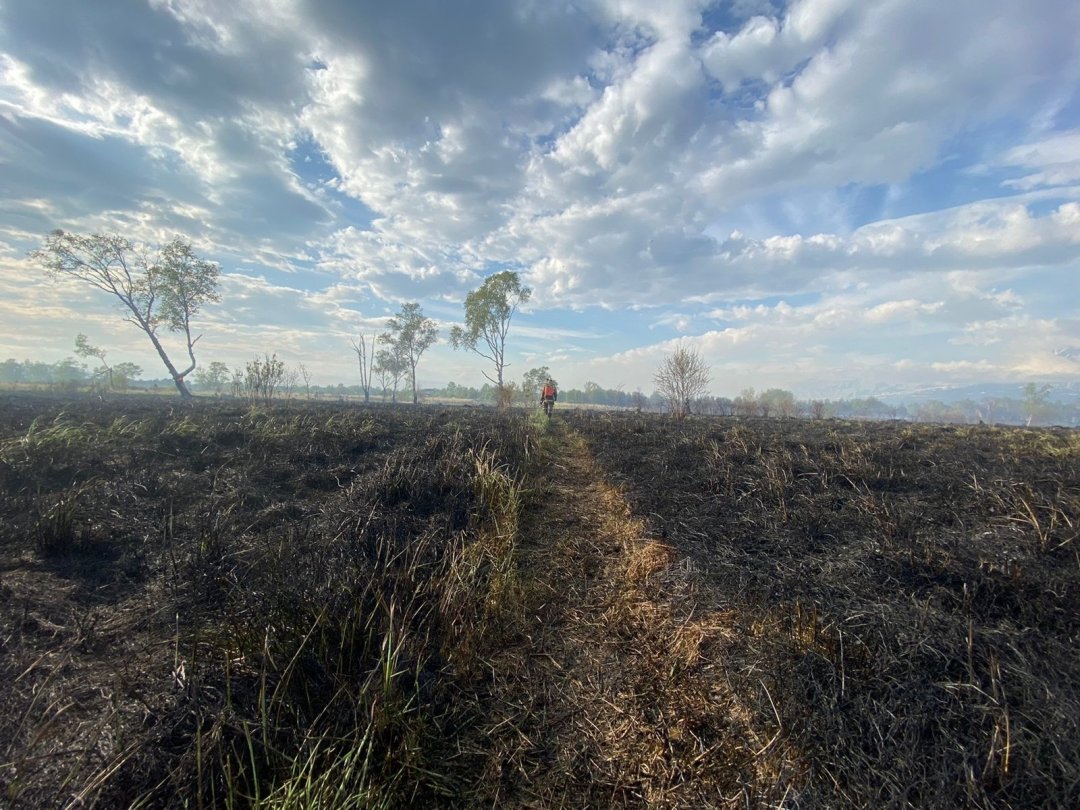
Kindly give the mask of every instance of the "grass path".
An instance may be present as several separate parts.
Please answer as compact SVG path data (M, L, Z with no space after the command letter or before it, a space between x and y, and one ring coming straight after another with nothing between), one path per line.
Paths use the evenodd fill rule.
M515 615L509 616L504 646L490 655L489 713L476 738L464 743L462 755L481 758L483 794L475 799L499 807L701 807L744 806L762 799L753 786L777 783L776 774L756 773L761 760L752 756L770 741L748 727L749 715L727 687L722 664L722 649L736 638L730 614L697 609L695 574L688 561L679 561L672 547L647 535L620 492L605 482L583 439L555 417L530 470L531 485L522 515L517 550Z

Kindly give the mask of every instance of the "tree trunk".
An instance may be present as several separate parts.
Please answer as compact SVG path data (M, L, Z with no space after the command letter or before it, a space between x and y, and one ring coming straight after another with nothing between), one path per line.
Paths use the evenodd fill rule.
M166 366L175 385L181 397L185 399L191 399L192 395L186 385L183 376L177 371L154 332L144 326L144 331L147 333L160 357Z

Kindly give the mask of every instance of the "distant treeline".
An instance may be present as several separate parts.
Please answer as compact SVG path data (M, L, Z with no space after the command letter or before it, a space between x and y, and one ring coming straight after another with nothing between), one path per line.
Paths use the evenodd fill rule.
M1051 387L1028 384L1022 397L991 397L950 402L931 400L919 403L893 404L874 397L827 400L801 400L785 389L743 390L737 397L705 396L690 403L692 413L707 415L797 418L894 419L924 422L966 424L985 423L1080 426L1080 403L1051 400ZM173 382L166 378L151 380L135 379L141 370L132 364L115 364L108 383L100 368L92 370L77 358L69 357L54 363L9 359L0 363L0 384L71 391L109 387L115 390L170 390ZM560 405L586 405L662 413L669 405L660 394L606 388L588 381L582 389L564 388L559 390ZM284 373L275 399L309 398L362 399L364 394L360 385L308 385L294 374ZM445 387L421 389L420 399L450 399L492 405L498 400L496 387L486 383L478 388L450 382ZM239 395L239 369L230 380L223 370L217 375L196 375L192 388L202 395ZM412 399L411 387L405 385L395 390L371 386L369 399L379 402L406 402ZM536 401L539 394L516 383L508 383L514 404L526 406Z

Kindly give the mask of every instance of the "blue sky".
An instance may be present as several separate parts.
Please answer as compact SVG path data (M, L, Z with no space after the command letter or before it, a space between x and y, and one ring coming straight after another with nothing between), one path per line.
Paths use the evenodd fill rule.
M887 388L1080 378L1080 139L1080 5L1073 0L721 0L596 0L352 3L341 0L6 0L0 7L0 357L58 359L71 354L76 333L156 376L160 369L144 338L94 291L48 280L25 256L50 229L115 231L152 245L181 234L222 267L222 303L203 312L200 360L239 365L264 350L309 367L318 382L355 381L349 338L378 331L403 302L418 301L446 334L461 319L463 297L493 271L516 269L535 293L510 330L511 376L548 364L563 384L650 389L656 365L680 341L701 351L713 369L714 394L779 386L809 397L863 394ZM442 343L432 348L418 369L421 386L481 382L482 361Z

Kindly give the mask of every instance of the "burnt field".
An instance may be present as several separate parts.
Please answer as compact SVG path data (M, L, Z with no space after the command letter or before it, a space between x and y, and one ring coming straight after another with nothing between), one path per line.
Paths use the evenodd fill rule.
M266 410L228 402L96 401L9 396L0 410L0 807L287 807L515 806L738 807L1063 807L1080 796L1080 435L1069 431L796 420L691 419L684 423L633 414L557 412L551 424L533 414L486 409L384 408L308 403Z
M791 806L1058 807L1076 805L1080 792L1080 433L1065 431L815 421L721 420L668 424L627 415L581 415L569 421L584 436L598 463L656 537L673 549L693 587L693 609L733 616L734 628L709 648L714 678L729 685L774 735L757 763L775 777Z
M185 407L135 401L100 404L11 398L0 409L0 764L0 805L19 807L86 806L358 806L431 801L461 792L453 775L434 772L452 736L472 711L469 666L509 558L505 550L516 521L516 478L529 441L523 418L486 412L318 407L267 412L201 402Z

